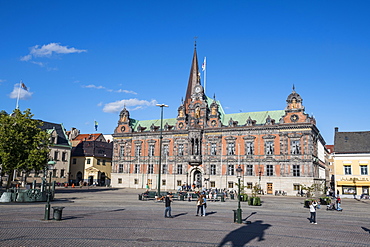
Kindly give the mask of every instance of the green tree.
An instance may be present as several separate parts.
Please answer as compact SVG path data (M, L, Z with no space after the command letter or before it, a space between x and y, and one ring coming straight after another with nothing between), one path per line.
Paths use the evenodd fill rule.
M11 183L11 176L15 170L23 171L26 172L43 170L47 165L50 149L49 150L50 140L49 135L39 127L44 123L38 120L32 119L33 115L28 108L22 113L19 109L15 109L11 115L5 114L0 114L0 164L2 164L2 169L3 173L7 173L9 177L8 180L7 188L9 188Z

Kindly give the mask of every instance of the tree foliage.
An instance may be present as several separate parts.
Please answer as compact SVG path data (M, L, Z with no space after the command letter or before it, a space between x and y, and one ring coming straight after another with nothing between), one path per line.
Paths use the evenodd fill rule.
M12 174L15 169L27 172L34 170L35 171L43 170L47 165L50 149L49 150L50 140L49 135L39 127L42 126L42 122L38 120L32 119L33 115L28 108L22 113L19 109L15 109L11 115L9 115L4 113L0 114L0 164L2 164L2 173Z

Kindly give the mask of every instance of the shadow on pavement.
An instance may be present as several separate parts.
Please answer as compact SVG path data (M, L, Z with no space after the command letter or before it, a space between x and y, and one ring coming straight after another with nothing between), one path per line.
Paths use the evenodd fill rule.
M174 215L173 214L173 218L175 218L181 216L189 214L186 212L187 213L182 213Z
M257 241L261 241L265 240L264 238L265 230L266 230L272 225L268 224L261 224L264 222L260 220L252 223L253 224L244 225L241 227L231 232L227 235L226 235L222 241L218 246L220 247L225 245L229 246L228 242L231 242L231 246L244 246L254 239L257 239Z
M209 211L211 212L206 212L206 215L210 215L218 213L215 211Z
M120 190L116 188L98 187L84 187L82 188L57 188L55 191L56 194L71 193L88 193L106 191L113 191Z
M251 217L253 215L258 213L256 212L252 212L251 214L241 221L247 221L247 219Z
M370 229L369 229L365 227L361 227L362 229L370 234Z
M77 219L81 218L85 218L87 216L92 216L96 214L105 213L115 212L124 211L125 209L123 208L121 209L117 209L113 210L105 211L94 212L76 215L73 216L69 216L63 217L63 220Z

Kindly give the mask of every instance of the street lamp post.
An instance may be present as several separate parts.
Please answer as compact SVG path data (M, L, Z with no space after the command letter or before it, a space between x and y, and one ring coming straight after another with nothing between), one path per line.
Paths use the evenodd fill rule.
M160 139L159 146L160 144L159 151L159 160L158 177L158 186L157 191L158 197L160 197L161 177L161 165L162 147L162 143L163 135L162 137L163 121L163 107L168 107L168 105L162 104L157 104L155 105L161 108L161 115L160 132Z
M237 169L236 170L238 181L238 201L237 218L237 223L241 224L242 222L242 211L240 201L241 185L240 183L242 175L243 170L242 169L240 165L239 165Z
M50 201L51 187L51 183L52 171L50 171L49 176L49 181L47 193L47 202L45 206L44 220L50 220ZM54 161L49 161L48 164L48 170L51 170L55 167L53 166L57 163Z

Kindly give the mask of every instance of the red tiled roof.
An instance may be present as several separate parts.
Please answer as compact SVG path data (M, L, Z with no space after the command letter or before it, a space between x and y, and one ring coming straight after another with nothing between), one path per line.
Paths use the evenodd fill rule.
M76 141L80 140L81 141L96 141L102 134L100 133L96 133L98 134L80 134L75 138L72 140Z

